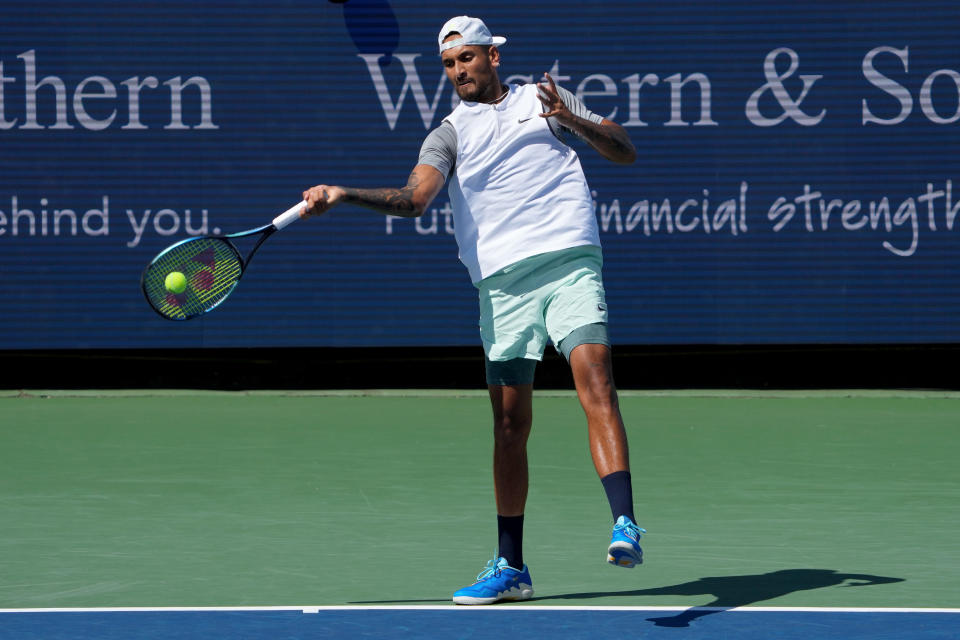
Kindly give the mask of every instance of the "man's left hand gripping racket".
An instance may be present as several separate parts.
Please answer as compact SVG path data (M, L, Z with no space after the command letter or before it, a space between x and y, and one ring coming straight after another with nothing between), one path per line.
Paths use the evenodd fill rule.
M306 203L300 202L275 218L270 224L240 232L226 235L211 235L188 238L172 245L157 255L146 267L141 278L141 287L148 302L159 315L170 320L187 320L207 313L222 303L235 288L256 251L272 234L297 220ZM261 234L244 260L231 239L251 236ZM179 287L168 288L167 276L176 272L183 274Z

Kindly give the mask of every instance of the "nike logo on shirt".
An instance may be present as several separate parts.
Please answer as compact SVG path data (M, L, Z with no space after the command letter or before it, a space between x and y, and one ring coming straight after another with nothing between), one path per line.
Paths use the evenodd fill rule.
M518 121L519 124L525 123L525 122L530 120L533 119L534 116L530 116L532 117L523 118L519 118Z

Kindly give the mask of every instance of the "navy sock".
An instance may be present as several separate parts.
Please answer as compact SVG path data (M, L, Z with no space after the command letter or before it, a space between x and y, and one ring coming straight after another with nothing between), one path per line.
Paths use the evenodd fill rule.
M629 471L618 471L601 478L610 506L614 522L623 514L636 523L633 506L631 475Z
M498 552L501 557L505 558L510 567L523 570L522 540L523 536L523 524L524 516L503 516L497 515L498 531Z

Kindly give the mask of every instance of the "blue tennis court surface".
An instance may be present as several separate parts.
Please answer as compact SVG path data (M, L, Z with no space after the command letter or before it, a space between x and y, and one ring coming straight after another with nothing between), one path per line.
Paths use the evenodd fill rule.
M735 609L662 607L658 608L505 606L470 608L444 607L316 607L245 609L0 610L0 636L5 640L38 640L221 639L264 640L310 638L410 638L483 640L503 637L506 628L516 637L554 639L628 637L684 639L789 640L841 639L846 640L954 640L960 636L960 609L911 609L895 610L739 608Z

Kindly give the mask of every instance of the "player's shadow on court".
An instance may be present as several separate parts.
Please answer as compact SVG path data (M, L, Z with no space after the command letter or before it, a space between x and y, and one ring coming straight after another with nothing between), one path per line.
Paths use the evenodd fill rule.
M649 618L655 625L669 627L687 627L694 620L727 610L777 598L796 592L837 586L856 587L903 582L901 578L845 573L824 569L790 569L752 575L705 577L697 580L670 586L626 591L574 593L549 596L535 597L531 600L587 600L597 598L632 598L646 596L686 596L711 595L716 599L708 604L685 610L678 615Z
M527 602L558 600L623 599L616 604L643 606L643 602L635 602L636 598L647 596L688 596L711 595L715 600L708 604L687 609L676 615L647 618L658 626L669 627L688 627L694 620L735 608L747 606L802 591L833 587L859 587L904 582L902 578L846 573L825 569L789 569L760 574L732 576L708 577L675 585L638 590L573 593L541 596L536 596ZM440 599L373 601L352 602L349 604L369 604L450 603L449 598Z

